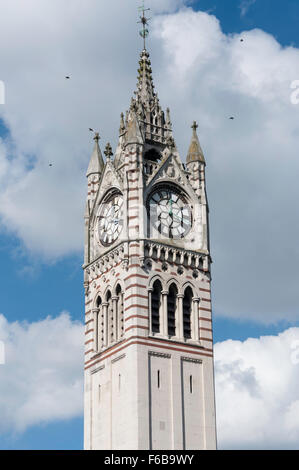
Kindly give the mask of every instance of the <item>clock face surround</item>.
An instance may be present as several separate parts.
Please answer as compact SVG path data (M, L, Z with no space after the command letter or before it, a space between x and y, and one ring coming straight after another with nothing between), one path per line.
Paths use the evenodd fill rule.
M120 234L122 230L123 226L123 198L122 194L118 192L114 192L109 196L101 206L99 215L98 220L98 229L99 239L102 245L107 246L111 245L116 241Z
M150 196L148 200L148 214L149 222L160 235L166 238L175 239L181 239L187 236L192 226L192 215L191 208L185 195L177 188L170 186L164 186L156 189Z

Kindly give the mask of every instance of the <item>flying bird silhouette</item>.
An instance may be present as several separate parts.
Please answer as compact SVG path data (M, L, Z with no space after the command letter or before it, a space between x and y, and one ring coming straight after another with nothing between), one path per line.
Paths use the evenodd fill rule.
M93 132L95 131L91 128L89 128L90 133L91 132Z
M64 78L69 79L70 79L70 76L67 76Z
M228 119L233 120L234 120L234 117L233 116Z

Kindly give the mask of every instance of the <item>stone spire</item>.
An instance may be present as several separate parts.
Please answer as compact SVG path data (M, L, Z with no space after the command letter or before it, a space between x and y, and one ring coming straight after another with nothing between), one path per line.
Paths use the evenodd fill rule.
M205 164L205 160L202 149L201 148L198 137L197 132L198 125L197 125L196 121L194 121L192 126L191 127L193 130L192 138L187 156L187 164L192 162L199 161Z
M88 168L86 175L87 177L93 174L101 174L103 170L104 166L104 162L103 159L99 145L99 140L100 138L99 133L95 133L94 141L95 141L93 152L91 156L90 162Z
M146 108L150 110L152 104L157 96L154 91L154 87L152 75L151 63L149 57L149 53L144 49L140 55L139 67L138 72L138 79L136 95L137 97L137 102L141 102Z
M139 129L143 137L144 142L150 142L150 144L158 145L161 149L165 148L166 139L171 133L171 126L170 117L166 123L166 121L164 112L161 107L159 101L153 82L151 64L147 50L143 49L140 55L138 74L137 90L133 93L136 97L132 98L130 110L128 114L128 118L125 123L126 129L128 132L127 123L134 121L136 116L139 125L135 127L137 131ZM132 140L132 131L131 133L130 140Z

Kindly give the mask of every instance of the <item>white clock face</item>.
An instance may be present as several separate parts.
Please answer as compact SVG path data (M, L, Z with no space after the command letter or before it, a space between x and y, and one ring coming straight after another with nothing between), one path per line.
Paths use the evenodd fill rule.
M123 213L122 209L123 205L123 196L118 193L114 193L102 205L100 211L98 226L99 234L99 239L103 245L108 246L115 242L119 236L122 230L123 224Z
M177 189L165 187L157 190L150 196L148 204L148 211L150 224L152 224L156 231L164 237L174 239L180 239L185 237L191 229L192 223L192 215L190 207L184 195Z

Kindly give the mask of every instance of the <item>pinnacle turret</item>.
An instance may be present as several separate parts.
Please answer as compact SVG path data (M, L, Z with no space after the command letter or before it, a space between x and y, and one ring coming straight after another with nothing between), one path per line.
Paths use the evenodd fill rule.
M187 156L187 164L192 162L199 161L203 163L205 163L205 159L200 144L197 133L198 124L194 121L193 125L191 127L193 130L193 132L189 149Z
M88 168L86 175L87 177L93 174L98 174L102 173L104 167L104 163L101 151L99 145L99 140L100 138L99 133L95 133L94 141L95 141L93 152L91 156L90 162Z

